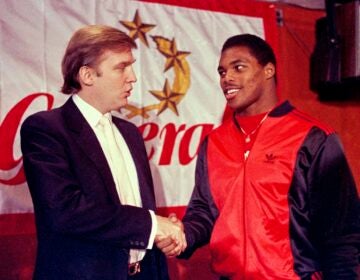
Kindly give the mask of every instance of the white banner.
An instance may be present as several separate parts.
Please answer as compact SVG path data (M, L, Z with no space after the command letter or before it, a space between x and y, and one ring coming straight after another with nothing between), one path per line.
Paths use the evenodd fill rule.
M225 107L225 100L219 86L217 67L221 46L227 37L241 33L250 33L265 37L263 19L259 17L251 17L217 12L135 1L95 0L1 0L0 5L0 21L1 25L0 42L0 178L0 213L24 213L33 211L31 199L23 176L19 134L19 127L26 116L40 110L45 110L60 106L69 97L59 92L62 82L60 64L67 43L74 31L87 24L106 24L120 29L132 36L137 44L135 70L138 80L129 99L130 105L121 111L120 116L137 124L143 134L149 157L154 179L158 207L187 205L192 191L197 148L204 136L220 123Z

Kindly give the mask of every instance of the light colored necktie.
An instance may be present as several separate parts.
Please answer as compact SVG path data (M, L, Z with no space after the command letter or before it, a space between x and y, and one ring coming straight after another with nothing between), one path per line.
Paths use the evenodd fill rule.
M110 160L109 164L112 172L117 189L120 200L122 204L134 205L137 206L130 180L126 165L126 161L123 154L116 141L115 135L112 127L111 120L105 116L101 116L103 117L99 120L100 127L104 135L105 140L107 145L105 153L107 153L108 160Z
M135 192L140 192L134 188L138 186L132 186L127 169L126 162L125 158L116 140L116 137L113 129L111 120L103 115L99 121L99 127L102 132L105 139L106 144L105 151L106 157L109 162L110 167L115 183L118 195L122 204L137 206L141 206L140 193L136 194ZM131 249L129 263L134 263L140 260L144 257L146 250L141 250Z

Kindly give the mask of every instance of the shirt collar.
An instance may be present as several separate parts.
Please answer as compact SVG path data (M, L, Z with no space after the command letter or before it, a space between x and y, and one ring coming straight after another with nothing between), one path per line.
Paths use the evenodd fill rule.
M71 96L75 104L78 108L86 120L92 128L95 128L99 121L102 116L103 116L102 113L85 101L79 96L75 94ZM111 114L110 112L107 113L103 115L108 118L111 122L112 119Z

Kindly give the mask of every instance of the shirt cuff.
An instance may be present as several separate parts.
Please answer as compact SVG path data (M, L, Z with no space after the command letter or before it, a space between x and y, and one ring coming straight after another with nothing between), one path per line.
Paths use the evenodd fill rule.
M152 226L150 235L148 245L146 249L152 249L154 242L157 230L158 224L157 226L157 221L156 216L153 210L149 210L151 217L152 222Z

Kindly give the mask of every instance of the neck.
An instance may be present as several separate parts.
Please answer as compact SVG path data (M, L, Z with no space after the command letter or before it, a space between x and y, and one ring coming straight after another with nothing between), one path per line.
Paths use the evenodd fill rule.
M97 95L82 91L80 91L76 94L87 103L96 109L103 114L104 114L110 111L104 109L101 105L102 105L100 101L95 98L93 98Z
M262 114L271 111L279 102L279 100L275 90L272 90L268 92L264 92L260 98L256 101L248 106L243 108L238 108L236 111L237 114L241 116L250 116Z
M265 104L267 105L259 106L251 106L246 108L242 110L240 109L236 111L236 114L240 116L252 116L264 114L272 110L278 104L278 100L274 100L276 101Z

